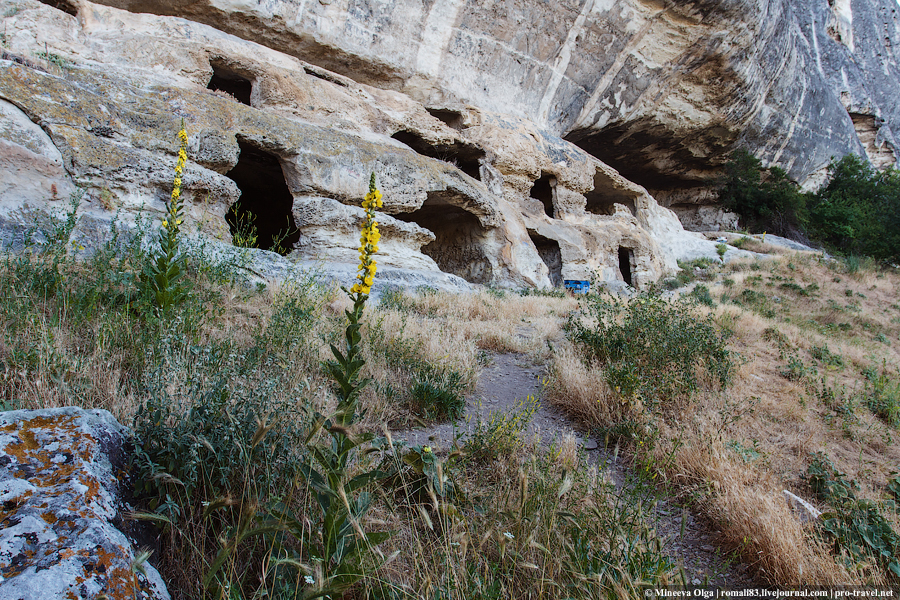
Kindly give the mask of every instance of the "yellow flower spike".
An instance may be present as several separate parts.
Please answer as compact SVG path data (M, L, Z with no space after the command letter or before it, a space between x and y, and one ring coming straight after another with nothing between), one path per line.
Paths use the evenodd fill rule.
M378 251L378 243L380 236L375 218L375 208L382 206L381 193L376 189L374 172L370 179L368 192L362 201L362 205L365 210L365 220L361 229L359 253L360 262L357 272L357 281L351 289L351 293L367 295L371 289L376 271L376 263L371 256Z

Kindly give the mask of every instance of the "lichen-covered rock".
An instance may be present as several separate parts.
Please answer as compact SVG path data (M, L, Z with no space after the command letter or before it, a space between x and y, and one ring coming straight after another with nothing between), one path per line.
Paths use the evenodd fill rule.
M0 600L65 600L105 598L112 600L168 599L169 595L156 570L150 564L134 565L136 553L129 539L113 525L120 508L119 486L129 432L106 411L69 408L0 413L0 595Z

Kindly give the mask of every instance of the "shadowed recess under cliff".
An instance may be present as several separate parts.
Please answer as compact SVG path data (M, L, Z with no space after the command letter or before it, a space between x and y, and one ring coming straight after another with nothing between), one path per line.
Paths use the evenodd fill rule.
M286 183L280 161L278 157L243 141L239 141L240 153L238 163L225 175L236 183L241 192L240 198L229 210L226 216L233 237L241 229L255 226L257 239L253 247L273 250L283 254L288 254L299 239L300 235L292 216L293 197Z
M489 283L492 278L492 268L484 249L486 232L475 215L451 203L453 194L448 192L429 192L426 200L421 208L410 213L395 215L400 220L416 223L432 232L436 239L432 242L422 247L422 252L432 258L438 265L442 271L456 275L472 283Z

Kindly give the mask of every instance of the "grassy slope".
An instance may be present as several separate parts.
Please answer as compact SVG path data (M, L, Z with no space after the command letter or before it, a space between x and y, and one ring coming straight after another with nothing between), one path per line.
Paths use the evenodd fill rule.
M769 261L735 263L706 269L716 323L733 331L729 346L742 357L735 381L725 392L711 384L690 398L667 399L652 413L610 391L599 368L587 368L561 330L566 317L578 308L574 299L487 292L459 297L431 293L392 295L366 312L366 372L375 380L362 397L367 410L361 429L379 432L388 424L397 429L433 414L414 390L423 379L443 385L451 396L472 388L483 351L522 351L549 365L552 377L545 396L593 428L607 428L625 421L655 425L656 435L620 439L647 482L666 481L667 492L699 506L722 528L722 544L753 566L760 579L774 584L882 581L886 575L871 565L842 563L789 512L781 492L785 488L812 499L804 479L811 452L824 451L840 470L861 483L860 496L883 500L889 473L900 465L898 429L869 409L879 375L883 396L896 403L900 312L897 274L823 262L812 256L788 255ZM7 406L24 408L76 404L109 409L126 424L149 397L165 399L177 414L217 381L224 381L233 401L252 406L261 414L277 405L302 419L291 426L302 432L311 409L326 412L334 400L320 364L342 329L345 300L335 290L321 290L310 283L255 290L228 283L229 269L201 263L194 296L174 322L152 327L132 291L140 254L119 263L104 255L84 264L59 251L31 257L7 257L0 267L3 297L0 396ZM656 552L646 516L636 504L646 489L626 498L580 464L577 451L560 445L548 453L515 438L515 431L482 431L489 443L503 449L489 466L462 458L445 464L466 494L456 499L418 498L388 490L370 517L398 533L382 547L389 565L367 573L368 587L389 581L391 589L437 597L441 588L452 597L549 597L561 594L628 596L627 587L641 581L672 581L675 575ZM192 559L164 565L174 586L190 597L216 551L215 543L203 548L170 531L166 543ZM308 496L296 497L296 508L315 518ZM599 565L610 565L599 587L591 583ZM240 391L268 386L265 398ZM204 499L183 498L185 513ZM252 487L245 482L230 492L240 495ZM264 566L258 554L245 559ZM194 520L181 526L205 527Z

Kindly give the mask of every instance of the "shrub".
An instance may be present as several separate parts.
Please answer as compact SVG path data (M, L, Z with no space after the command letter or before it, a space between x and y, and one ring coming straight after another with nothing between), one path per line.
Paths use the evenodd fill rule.
M586 323L578 318L570 318L566 326L568 337L581 348L585 358L601 365L609 385L626 396L640 397L646 405L655 405L661 400L692 393L699 388L698 369L704 370L723 388L729 383L734 369L734 360L726 345L727 335L716 327L710 316L701 316L692 305L683 301L668 302L655 294L644 294L629 302L611 300L598 296L590 296L582 300L582 310L590 320Z
M799 191L798 187L787 176L786 172L776 166L766 170L762 168L761 161L745 150L741 149L732 153L730 161L725 165L725 175L719 182L719 197L726 208L741 214L741 222L744 227L772 232L782 235L796 235L806 219L807 196Z

